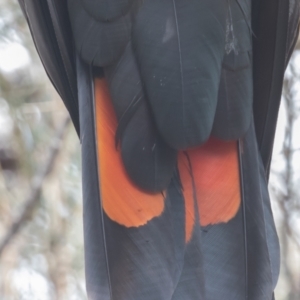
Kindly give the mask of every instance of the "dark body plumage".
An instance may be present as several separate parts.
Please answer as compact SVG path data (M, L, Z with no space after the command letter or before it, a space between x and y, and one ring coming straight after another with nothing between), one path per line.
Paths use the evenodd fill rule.
M237 139L243 136L250 126L253 94L252 80L251 1L233 1L215 0L207 1L163 0L125 1L117 5L106 5L108 13L106 19L100 7L92 13L89 13L98 1L69 0L68 4L76 47L84 61L91 65L103 68L108 80L114 106L119 120L126 118L126 122L120 122L121 132L120 140L124 163L132 179L140 186L150 191L158 191L166 188L171 179L176 160L174 151L201 145L212 135L225 140ZM144 124L144 128L134 135L128 127L136 127L140 123ZM128 108L135 100L139 102L135 106L138 112L132 113ZM155 150L145 154L143 144L149 149L156 145ZM147 122L142 109L153 115ZM143 135L149 139L143 143L137 143ZM138 163L132 168L132 161L145 161L145 164ZM151 171L151 166L156 166L157 170Z
M222 300L271 300L279 272L279 248L267 188L267 179L284 71L297 36L300 5L291 0L74 0L63 1L55 0L39 1L19 0L31 29L38 50L49 76L65 102L80 136L82 145L85 250L87 291L90 299L113 300ZM129 179L139 192L155 197L163 191L163 206L159 214L141 224L133 226L115 220L108 205L115 200L105 198L105 178L101 177L101 141L95 128L104 121L97 116L99 81L95 77L105 77L118 123L114 133L115 145L120 153ZM234 215L225 221L203 223L202 213L198 208L202 198L197 193L197 174L201 173L201 166L196 169L191 148L205 144L210 137L229 142L236 141L239 167L240 203ZM177 156L178 152L191 177L192 205L187 205L187 190L182 174L182 166ZM127 191L120 191L117 184L113 189L125 197ZM192 228L187 227L188 219L192 219ZM112 160L111 168L118 164ZM193 216L188 215L192 207Z

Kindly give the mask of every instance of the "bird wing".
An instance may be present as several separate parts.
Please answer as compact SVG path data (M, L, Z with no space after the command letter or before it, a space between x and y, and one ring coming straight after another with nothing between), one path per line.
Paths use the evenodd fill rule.
M40 57L49 78L64 102L65 105L69 112L75 128L79 136L79 118L77 92L75 57L73 50L73 45L71 29L69 22L67 10L66 1L59 1L55 0L45 1L36 1L18 0L29 26L30 31L38 53Z

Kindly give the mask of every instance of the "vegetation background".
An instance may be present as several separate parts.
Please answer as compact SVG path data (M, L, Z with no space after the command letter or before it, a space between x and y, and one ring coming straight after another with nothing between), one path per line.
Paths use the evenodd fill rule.
M85 291L83 244L80 147L80 143L62 102L47 77L35 50L27 25L16 0L0 0L0 299L7 300L82 300L87 299ZM276 300L300 300L300 122L300 43L293 56L285 77L283 96L275 144L270 182L270 190L277 227L281 242L282 262L281 275L276 292Z

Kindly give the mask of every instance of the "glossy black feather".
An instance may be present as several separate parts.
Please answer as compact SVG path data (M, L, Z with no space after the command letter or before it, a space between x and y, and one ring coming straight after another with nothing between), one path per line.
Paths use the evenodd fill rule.
M247 299L247 271L246 266L247 258L245 248L244 221L242 207L235 218L227 223L204 227L202 234L202 249L204 266L205 282L205 288L206 296L205 300L224 300L222 299L238 300Z
M76 48L81 57L89 64L99 66L106 66L116 61L122 54L130 38L131 26L131 18L129 13L121 16L118 18L110 22L98 21L85 10L81 0L69 0L68 2L69 12Z
M195 0L188 1L184 0L145 0L140 8L135 20L133 28L133 45L136 53L147 95L153 111L157 126L164 139L175 149L183 149L201 144L209 137L214 118L221 72L221 65L225 49L225 27L227 2L222 0L199 1Z
M80 124L82 124L81 137L82 149L81 153L83 162L82 167L83 195L83 212L84 246L86 277L86 288L89 299L94 300L99 300L101 294L101 300L111 300L111 288L109 272L107 264L107 255L105 231L103 224L103 215L100 194L98 173L96 144L94 128L93 97L92 79L91 68L87 65L77 56L77 65L78 95L80 118Z
M38 1L19 0L27 21L38 53L48 76L53 85L63 100L72 120L78 135L80 134L79 118L75 64L73 49L73 42L72 33L69 22L67 7L66 3L58 0Z
M184 238L184 203L182 195L180 191L177 187L178 183L172 180L166 193L165 208L161 216L153 219L144 226L137 228L127 228L114 222L104 214L104 223L107 239L106 239L108 254L108 263L110 274L112 293L110 300L171 300L176 286L180 278L182 268L184 264L185 243ZM193 300L196 298L183 298L186 300ZM97 299L102 299L100 294Z
M251 1L247 0L241 1L234 0L229 2L227 17L227 27L226 52L223 60L220 85L219 84L218 102L212 131L212 135L221 139L230 140L237 139L243 136L249 128L252 116L253 95L252 62L252 32L249 26L251 18Z
M222 72L221 80L219 90L218 104L216 110L214 122L211 134L214 136L224 140L232 140L237 139L243 136L249 128L252 115L253 92L252 77L252 73L250 68L244 68L240 70L231 71L224 68ZM246 53L248 62L250 60L250 54Z
M242 168L242 174L244 185L244 195L246 222L247 251L248 281L248 300L267 299L272 299L272 294L278 279L280 261L279 250L279 243L272 214L270 210L270 200L267 190L265 174L264 175L262 161L258 151L253 123L245 136L244 145L244 152L241 158Z
M120 138L121 153L125 168L131 179L140 187L148 191L153 192L161 191L167 187L175 170L177 155L176 151L168 146L162 139L159 134L154 123L148 104L146 100L139 72L132 50L131 44L129 44L119 62L114 66L105 69L114 106L119 122L117 133L117 138Z
M131 5L134 1L135 0L79 0L81 1L84 8L92 17L99 21L106 21L114 19L119 17L122 15L126 14L129 10Z
M204 263L203 259L202 246L202 236L200 227L196 226L193 233L191 241L187 244L185 250L184 263L181 274L180 278L177 284L173 294L171 300L195 300L193 299L202 300L208 300L206 297L206 291L205 287L206 275L204 271L203 265Z
M175 169L177 154L175 150L170 148L160 137L154 127L151 119L145 106L141 106L141 107L132 118L121 138L121 152L123 161L126 169L131 179L141 188L150 192L159 192L164 190L168 185Z

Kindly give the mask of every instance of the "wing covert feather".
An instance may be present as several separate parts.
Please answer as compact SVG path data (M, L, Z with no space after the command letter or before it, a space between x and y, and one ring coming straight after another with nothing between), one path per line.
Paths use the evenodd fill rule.
M225 49L226 1L221 0L199 1L193 0L189 1L183 0L145 0L139 10L133 26L133 44L148 98L160 133L170 146L176 149L183 149L201 144L209 138L217 103L217 96L220 79L222 61Z
M252 115L253 94L252 63L252 37L250 25L251 23L251 3L249 0L239 1L231 1L230 10L230 14L227 18L228 26L232 26L232 32L227 32L226 41L227 47L232 41L235 45L235 48L225 52L222 68L220 86L219 84L218 101L211 135L224 140L235 140L244 135L249 128Z
M131 26L131 21L130 14L123 15L116 19L110 22L98 21L91 16L83 7L81 0L69 0L68 2L69 12L76 48L78 52L85 62L91 65L102 66L106 66L111 64L119 58L123 52L130 38Z
M134 1L135 0L80 0L85 10L94 18L99 21L106 21L114 19L126 14L129 10L131 5Z
M148 191L156 192L164 190L169 184L175 170L177 155L176 151L168 146L160 136L157 130L147 103L142 84L137 64L132 51L131 43L129 43L120 61L110 68L106 68L106 76L108 80L113 104L119 121L120 139L121 152L124 165L132 180L140 187Z
M91 64L111 69L121 62L127 45L131 41L136 59L131 59L138 71L139 85L143 86L143 97L148 103L149 116L154 119L155 130L170 147L176 149L185 149L203 144L211 135L224 140L237 139L245 134L249 127L252 111L253 86L252 81L252 47L250 23L251 13L249 0L245 2L217 0L204 1L166 0L145 0L141 2L126 0L69 0L69 8L77 48L84 60ZM229 26L233 26L233 42L237 44L237 48L226 53ZM115 109L127 103L119 95L118 104L114 101ZM131 101L138 96L134 88L135 93ZM128 82L125 76L121 81ZM138 114L137 109L131 115ZM126 126L121 126L124 132ZM131 76L128 72L126 76Z

